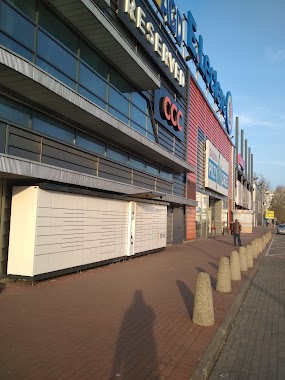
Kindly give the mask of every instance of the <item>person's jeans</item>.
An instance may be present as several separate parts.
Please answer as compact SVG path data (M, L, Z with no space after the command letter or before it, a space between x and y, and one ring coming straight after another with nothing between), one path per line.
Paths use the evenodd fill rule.
M238 241L238 245L241 246L241 243L240 234L234 234L234 245L236 245L236 238Z

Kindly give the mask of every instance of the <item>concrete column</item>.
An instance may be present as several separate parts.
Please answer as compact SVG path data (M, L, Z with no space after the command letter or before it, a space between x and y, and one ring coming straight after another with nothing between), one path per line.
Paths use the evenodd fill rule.
M244 174L245 172L245 177L248 178L247 162L247 154L248 152L247 139L245 139L245 154L244 159L245 163Z
M220 235L221 233L222 235L222 209L223 201L221 200L220 199L217 203L216 201L214 206L215 208L215 220L216 234Z
M242 157L243 159L244 157L244 131L245 130L241 129L241 142L240 153Z

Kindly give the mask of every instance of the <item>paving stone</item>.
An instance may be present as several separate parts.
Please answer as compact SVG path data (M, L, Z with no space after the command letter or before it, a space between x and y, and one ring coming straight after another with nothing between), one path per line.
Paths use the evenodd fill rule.
M216 370L222 368L224 373L231 373L230 379L235 379L238 372L239 374L239 379L280 380L285 378L285 315L284 311L285 299L285 243L284 241L283 256L270 256L270 248L267 255L263 260L260 266L240 309L236 317L234 325L230 332L227 340L213 369L212 373L217 374ZM224 360L225 357L229 358L233 355L237 356L234 363L230 360ZM274 241L280 238L276 237L272 242L271 248L274 249ZM209 378L211 380L215 378L211 374Z

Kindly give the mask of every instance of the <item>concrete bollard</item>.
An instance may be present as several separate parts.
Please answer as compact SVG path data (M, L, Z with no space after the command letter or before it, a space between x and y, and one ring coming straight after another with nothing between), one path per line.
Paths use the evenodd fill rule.
M241 272L246 272L248 270L247 265L246 251L245 247L240 247L239 251L240 263L240 268Z
M236 281L242 280L241 279L240 262L239 255L237 251L232 251L230 255L230 272L231 280Z
M253 268L253 261L252 250L251 245L247 245L246 247L246 251L247 267L249 268Z
M263 234L262 239L262 245L263 251L265 249L266 245L265 237Z
M197 280L196 289L194 300L193 319L193 323L197 325L204 326L211 326L215 323L214 314L213 300L212 293L210 278L209 273L202 272L198 274Z
M254 240L253 242L252 240L251 245L252 251L252 255L253 259L256 259L257 257L257 248Z
M257 240L259 253L261 253L263 251L262 246L261 238L258 238Z
M225 256L220 258L218 272L217 276L217 280L216 291L221 292L227 293L231 292L231 279L230 270L229 259Z

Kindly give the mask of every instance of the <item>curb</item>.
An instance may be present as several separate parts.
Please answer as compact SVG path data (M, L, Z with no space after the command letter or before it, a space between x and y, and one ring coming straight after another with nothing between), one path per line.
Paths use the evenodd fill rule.
M259 267L265 256L264 254L258 261L256 266L251 272L245 281L240 291L237 295L235 299L218 329L209 345L198 364L195 370L191 376L189 380L207 380L211 372L223 346L232 326L232 324L238 312L245 297L254 278L257 273Z

